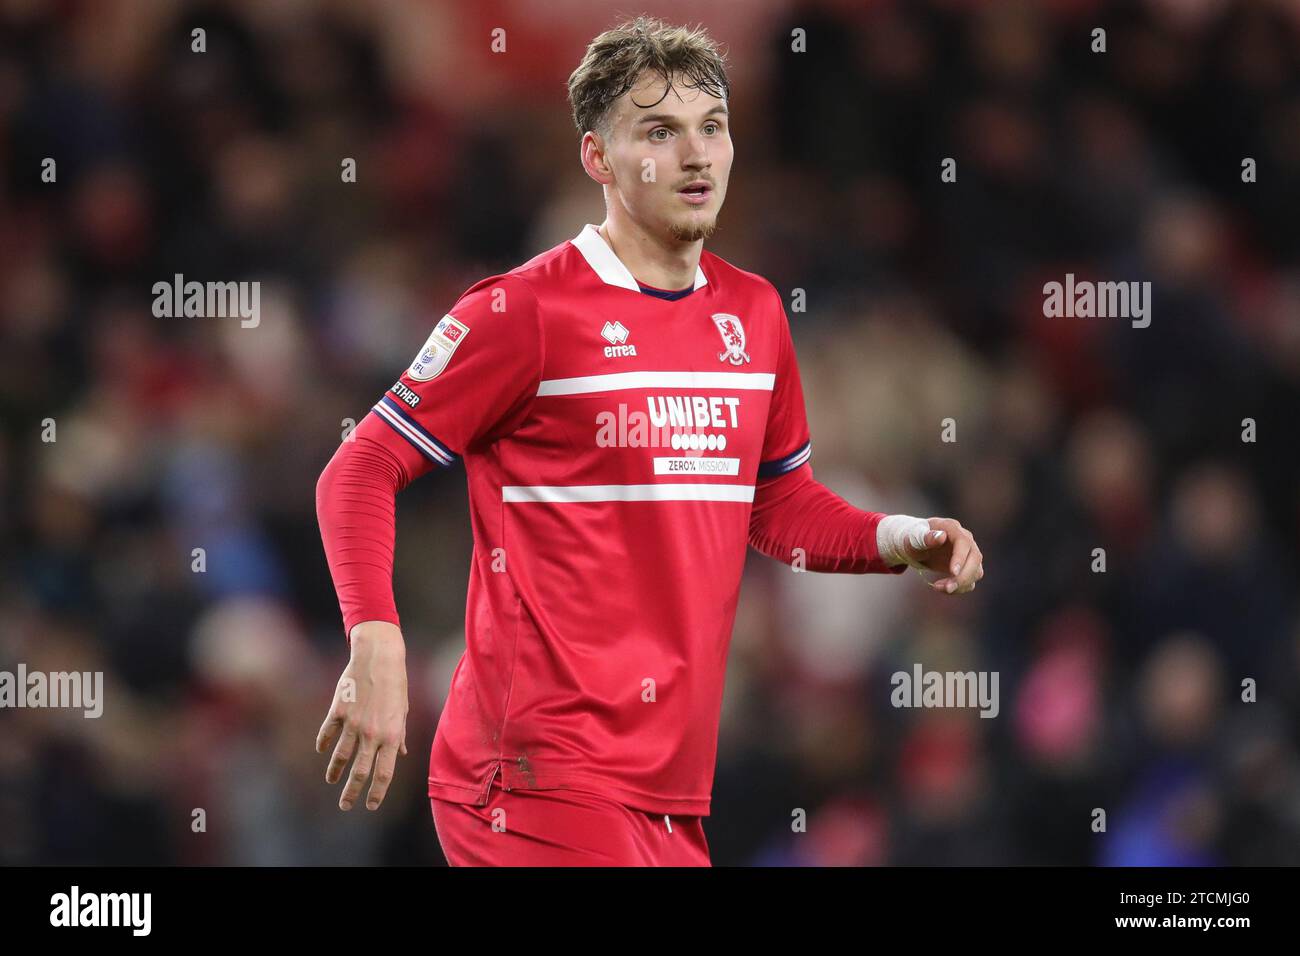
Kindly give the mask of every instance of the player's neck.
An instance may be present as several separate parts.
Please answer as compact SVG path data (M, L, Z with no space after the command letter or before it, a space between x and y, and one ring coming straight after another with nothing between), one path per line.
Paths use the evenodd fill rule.
M694 284L703 246L703 240L686 243L673 241L667 246L630 222L623 222L608 216L598 228L602 237L637 281L644 285L665 290L676 290L690 287Z

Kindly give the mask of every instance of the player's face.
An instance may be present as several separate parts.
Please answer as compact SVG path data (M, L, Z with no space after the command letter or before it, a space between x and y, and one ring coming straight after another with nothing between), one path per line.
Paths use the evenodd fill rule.
M612 131L605 151L614 179L612 186L613 200L620 203L633 220L649 233L689 243L706 238L714 232L725 195L733 157L726 102L703 91L674 84L666 92L663 78L648 72L616 103L611 115Z

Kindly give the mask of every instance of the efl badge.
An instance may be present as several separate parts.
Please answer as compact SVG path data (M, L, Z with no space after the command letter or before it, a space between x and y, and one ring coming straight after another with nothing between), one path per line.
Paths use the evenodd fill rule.
M737 316L724 313L712 314L712 319L717 327L723 341L724 351L718 354L719 361L727 361L734 365L741 365L751 360L744 350L746 342L744 330Z
M468 333L469 328L449 315L445 315L438 323L430 335L423 348L408 369L409 376L416 381L427 381L435 377L443 371L457 347Z

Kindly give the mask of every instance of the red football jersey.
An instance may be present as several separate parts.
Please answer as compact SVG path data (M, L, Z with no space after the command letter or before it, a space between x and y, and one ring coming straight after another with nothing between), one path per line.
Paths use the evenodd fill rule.
M466 642L432 746L429 795L483 805L497 773L506 787L587 789L657 814L706 815L709 811L726 662L746 552L756 479L794 470L811 456L800 377L783 304L772 284L705 251L691 292L676 300L646 294L593 226L509 273L478 282L440 320L410 367L357 428L409 459L418 450L423 468L465 460L475 544L467 597Z

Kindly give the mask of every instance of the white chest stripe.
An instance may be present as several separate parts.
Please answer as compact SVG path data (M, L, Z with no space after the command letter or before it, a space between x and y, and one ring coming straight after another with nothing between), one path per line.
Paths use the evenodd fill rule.
M563 486L503 486L503 503L571 503L629 501L718 501L753 502L754 485L710 483L657 483L649 484L585 485Z
M770 373L658 371L633 371L540 381L537 397L584 394L608 391L648 388L669 389L723 389L771 391L774 386L775 375Z

